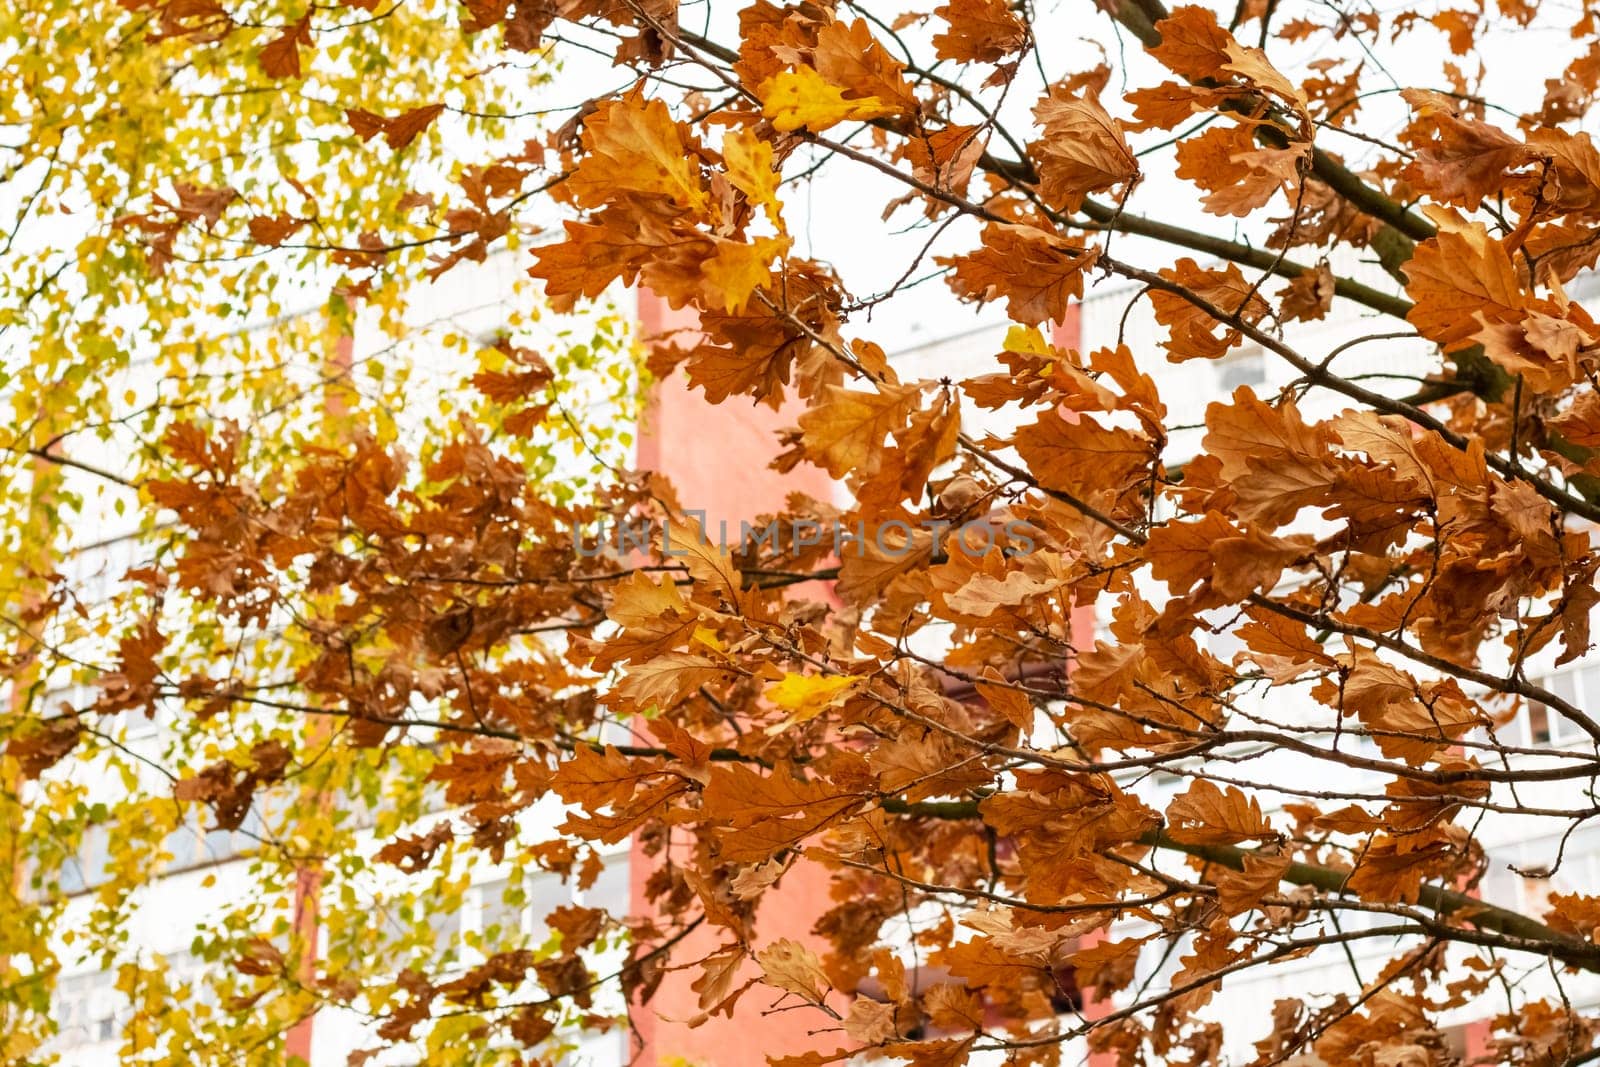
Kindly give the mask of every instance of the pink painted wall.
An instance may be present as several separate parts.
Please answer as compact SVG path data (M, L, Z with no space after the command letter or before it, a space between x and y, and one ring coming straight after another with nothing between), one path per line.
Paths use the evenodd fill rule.
M827 502L833 500L836 486L824 471L806 464L782 475L766 465L779 452L776 431L794 425L802 407L794 402L779 411L737 397L713 406L699 390L690 391L681 371L656 386L639 435L637 459L638 468L659 471L671 478L684 509L703 510L714 537L719 520L728 520L731 538L737 536L739 521L779 510L788 494L797 490ZM778 995L763 988L747 992L731 1017L720 1016L694 1028L686 1024L701 1012L690 984L698 975L698 967L669 974L649 1004L633 1009L634 1025L646 1044L635 1067L664 1067L684 1062L700 1067L746 1067L764 1063L767 1052L799 1052L841 1044L808 1034L819 1023L814 1011L796 1009L763 1016ZM778 891L769 895L756 918L757 948L779 938L810 939L810 927L828 904L828 879L821 869L802 863L785 875ZM684 344L697 321L691 311L674 311L652 293L639 292L639 324L646 337L673 329ZM730 940L727 931L700 929L675 951L674 961L696 960ZM653 862L635 851L630 862L630 910L635 914L650 913L643 890Z
M779 412L745 397L732 397L720 404L710 404L699 390L690 390L681 370L655 386L639 435L637 454L638 468L666 473L674 483L685 508L704 509L711 523L726 517L737 531L737 520L779 509L788 493L798 490L828 502L834 498L835 485L823 470L804 463L786 476L770 469L766 464L780 452L775 433L794 424L804 407L793 398ZM673 310L648 291L640 291L639 324L645 337L672 331L677 343L690 344L696 319L692 310Z
M803 407L793 401L779 412L737 397L717 406L707 403L702 392L690 390L681 372L656 385L638 440L638 468L663 472L673 481L683 507L705 511L709 529L725 518L734 531L740 520L779 509L788 493L798 491L826 501L834 498L835 486L823 470L804 464L783 476L765 465L779 450L775 432L794 423ZM665 1067L685 1062L696 1067L747 1067L765 1062L767 1054L837 1049L849 1043L840 1034L811 1035L823 1022L815 1012L801 1009L765 1014L777 995L762 988L745 993L731 1018L721 1016L694 1028L686 1023L701 1013L691 984L699 968L670 973L648 1005L634 1007L632 1022L646 1046L634 1062L638 1067ZM830 903L828 877L822 869L802 864L786 874L778 891L769 894L756 918L757 948L782 937L812 942L811 925ZM652 293L639 292L639 324L645 336L672 331L685 344L697 322L692 312L673 310ZM650 913L643 890L652 862L635 851L630 864L630 910L637 915ZM680 961L697 959L726 942L727 934L699 929L674 955ZM1077 306L1052 331L1053 343L1076 349L1081 335ZM1091 605L1074 610L1073 639L1080 646L1093 640L1094 612ZM1091 1003L1084 1012L1092 1017L1108 1009ZM1093 1067L1112 1062L1105 1056L1091 1057Z

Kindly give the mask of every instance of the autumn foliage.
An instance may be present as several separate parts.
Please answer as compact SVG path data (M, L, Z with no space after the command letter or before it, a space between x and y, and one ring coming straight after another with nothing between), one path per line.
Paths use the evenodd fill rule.
M1600 512L1600 328L1574 296L1600 255L1600 152L1583 129L1600 82L1600 29L1588 5L1377 9L1250 0L1231 7L958 0L901 11L845 2L678 6L673 1L249 4L220 0L121 0L63 14L61 57L18 65L12 126L33 132L5 186L20 231L47 206L72 238L7 244L7 394L17 413L5 466L5 809L10 901L0 964L0 1060L38 1063L71 895L62 873L95 827L112 827L112 856L80 939L121 960L123 924L161 874L173 826L252 832L252 889L197 946L221 994L175 1023L155 964L127 960L128 1062L277 1063L302 1019L350 1008L371 1024L370 1050L417 1044L433 1063L553 1062L566 1035L648 1012L662 982L691 983L703 1020L778 1006L814 1015L814 1046L760 1049L788 1067L873 1055L917 1065L1098 1063L1455 1064L1446 1025L1474 1019L1479 1061L1551 1065L1593 1060L1596 1020L1575 994L1600 971L1600 895L1495 896L1487 837L1566 840L1599 814L1600 714L1547 677L1591 650ZM677 376L708 402L795 412L768 455L728 455L729 468L824 469L843 490L742 519L761 535L721 542L667 477L634 469L624 433L646 381ZM567 905L548 916L549 940L485 936L470 959L430 960L429 923L461 906L464 870L482 862L589 883L626 842L649 869L644 913ZM449 340L435 377L398 377L419 292L511 255L529 320L491 339ZM1011 328L949 373L912 377L869 324L939 285L938 303L1000 307ZM1277 369L1177 424L1168 371L1250 350ZM626 285L695 313L699 329L627 341L604 306ZM804 868L830 886L809 939L774 938L755 917ZM1310 957L1330 984L1227 1013L1212 1010L1234 982ZM880 233L839 235L803 190L838 173L883 216ZM1154 323L1065 344L1053 329L1089 294ZM65 103L45 72L67 62L114 110ZM98 521L124 529L131 559L88 575ZM7 24L13 51L42 30L44 0L27 0ZM366 922L381 897L410 924L381 947ZM1551 43L1535 62L1507 65L1506 30ZM281 325L290 288L312 295L314 327ZM607 548L598 530L652 529L644 550ZM169 741L130 749L127 730L155 716ZM533 316L575 324L530 341ZM890 260L888 286L848 281Z

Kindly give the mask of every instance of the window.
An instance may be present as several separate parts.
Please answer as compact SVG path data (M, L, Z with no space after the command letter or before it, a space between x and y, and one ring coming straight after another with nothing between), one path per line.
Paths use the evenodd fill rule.
M629 1051L626 1032L618 1031L607 1034L586 1035L578 1039L577 1048L566 1054L558 1062L558 1067L612 1067L616 1065L629 1063L632 1059Z
M250 849L254 844L261 827L261 814L253 804L236 832L220 828L206 829L197 813L192 813L164 840L164 847L172 856L168 868L169 872L221 862Z
M62 864L60 878L62 892L72 894L96 887L104 882L110 861L110 833L105 825L91 825L85 829L76 855Z
M519 888L514 891L512 882L506 878L479 886L480 910L480 932L484 935L486 946L491 945L502 939L514 938L524 932L524 917L526 910L526 894Z
M186 950L163 955L167 981L174 990L184 986L188 987L185 1003L190 1006L198 1004L215 1005L217 1001L216 991L209 980L211 972L206 961Z
M458 910L430 909L427 918L427 922L432 932L435 950L442 957L450 957L454 955L461 928L461 918Z
M630 888L629 867L626 854L609 857L594 885L581 893L581 901L585 906L603 909L614 915L620 916L628 913L630 902Z
M625 856L616 856L607 862L591 887L581 890L552 873L542 872L523 877L515 876L484 883L476 888L479 907L478 932L483 936L485 952L495 951L495 946L515 940L524 933L536 942L543 942L550 934L545 918L556 909L573 904L601 909L619 917L627 913L630 900L629 871Z
M1482 883L1483 897L1493 903L1530 914L1538 914L1547 908L1547 900L1551 893L1585 893L1600 879L1600 825L1580 828L1566 837L1556 834L1530 840L1510 841L1488 847L1488 868Z
M118 1035L116 977L110 972L96 972L57 979L53 1011L59 1030L54 1043L61 1048L71 1048L113 1041Z
M1587 664L1562 670L1552 674L1532 679L1534 683L1572 706L1581 708L1600 699L1600 664ZM1525 727L1525 743L1533 746L1569 744L1586 739L1585 735L1560 712L1530 699L1526 704L1522 717Z
M1156 769L1152 774L1150 779L1156 788L1166 791L1176 791L1181 788L1185 780L1184 776L1163 769Z
M533 875L528 884L529 932L535 941L542 942L551 935L546 922L548 915L557 908L574 902L573 886L555 875L547 873Z
M1543 705L1538 703L1531 703L1528 708L1528 725L1529 741L1535 745L1546 744L1552 739L1549 710Z
M544 919L555 909L575 902L572 888L555 875L541 872L530 877L515 876L482 884L477 889L479 908L478 932L482 938L482 950L489 954L515 943L525 934L535 942L542 942L550 935Z
M1258 385L1266 382L1266 365L1264 354L1259 348L1245 347L1223 358L1216 364L1219 386L1223 394L1230 394L1241 385Z

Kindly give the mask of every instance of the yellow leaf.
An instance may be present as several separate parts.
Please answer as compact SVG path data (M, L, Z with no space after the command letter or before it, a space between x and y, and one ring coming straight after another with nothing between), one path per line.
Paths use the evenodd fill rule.
M845 99L842 90L828 82L813 68L802 65L792 70L779 73L762 84L760 94L763 100L763 113L780 132L792 132L803 127L819 133L845 120L863 121L895 114L897 109L876 97Z
M1049 353L1050 346L1040 330L1035 326L1012 325L1008 329L1003 346L1006 351L1022 354L1045 355Z
M773 259L786 253L791 243L789 237L760 237L750 243L717 239L715 253L701 265L707 303L730 313L742 310L753 292L770 282L772 277L769 265Z
M703 626L696 626L693 631L692 638L694 642L718 652L725 652L727 647L714 630Z
M858 679L850 676L785 674L782 680L768 687L765 695L776 706L791 713L784 726L809 720L840 701L854 689Z
M747 196L751 202L764 208L772 222L781 228L780 215L781 203L776 196L781 174L775 169L772 145L746 129L728 133L724 139L722 153L729 182Z

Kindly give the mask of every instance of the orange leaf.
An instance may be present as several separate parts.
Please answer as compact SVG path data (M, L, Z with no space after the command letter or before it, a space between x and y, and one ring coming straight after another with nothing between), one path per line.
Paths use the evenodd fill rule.
M975 689L993 711L998 713L1026 734L1035 727L1036 711L1029 696L1016 688L1005 684L993 668L989 668L986 677L992 677L993 681L988 682L982 681L975 683Z
M1424 208L1440 229L1437 236L1419 244L1404 268L1407 292L1416 303L1406 318L1420 333L1451 351L1468 346L1482 327L1519 320L1527 302L1508 251L1479 222L1465 223L1445 209Z
M1164 66L1188 80L1197 81L1217 79L1224 65L1230 62L1227 46L1233 38L1218 24L1215 14L1208 9L1197 6L1183 6L1173 10L1169 17L1155 24L1162 41L1149 51Z
M1236 317L1246 322L1255 322L1269 313L1271 309L1234 263L1220 269L1203 269L1192 259L1185 257L1160 273L1215 310L1215 314L1185 294L1152 290L1150 297L1157 321L1169 328L1171 337L1165 343L1170 361L1177 362L1197 358L1216 359L1243 340L1236 328L1220 320L1216 315Z
M391 149L400 150L410 144L444 109L444 104L433 104L416 108L402 113L387 120L384 136Z
M83 735L83 728L76 717L63 717L52 722L31 724L33 728L16 732L6 744L5 755L16 760L24 778L36 778L71 752L78 744Z
M261 50L258 58L264 72L270 77L277 79L297 78L301 76L299 50L301 46L309 48L314 44L310 31L310 12L308 11L297 23L285 28L281 34Z
M1062 321L1070 301L1082 295L1084 273L1098 258L1098 248L1078 245L1034 227L992 224L984 230L982 248L963 256L939 257L936 262L956 268L946 279L951 288L962 298L985 301L1005 296L1011 319L1028 324Z
M387 120L372 112L357 108L349 108L344 111L347 122L360 139L364 142L384 132L387 126Z
M1045 136L1028 147L1039 168L1041 193L1047 201L1068 211L1078 211L1086 194L1137 180L1140 174L1138 162L1127 143L1119 124L1091 97L1076 98L1053 93L1035 106L1034 115Z
M683 127L674 120L664 102L630 94L619 99L603 100L584 121L583 152L577 168L564 185L581 207L603 208L624 194L664 200L681 209L700 211L706 207L707 196L696 157Z
M1244 871L1235 871L1223 868L1216 871L1214 879L1218 892L1217 901L1226 915L1238 915L1255 908L1264 897L1274 894L1291 861L1287 856L1280 857L1246 853L1242 859Z
M933 36L932 42L940 58L965 63L972 62L997 63L1023 48L1028 38L1027 25L1011 8L1006 0L954 0L934 9L934 14L945 21L949 28Z
M1445 95L1425 90L1407 89L1401 95L1412 106L1415 117L1402 136L1416 156L1404 172L1407 180L1439 199L1475 211L1484 200L1505 191L1509 171L1537 159L1538 154L1517 138L1490 124L1457 116L1457 102Z
M307 224L307 220L295 218L284 212L273 216L258 216L250 218L248 226L252 239L263 245L278 246Z
M916 103L910 84L903 78L904 65L894 58L874 36L866 21L834 22L823 27L818 33L811 63L826 82L841 87L858 99L876 98L895 105L898 110L912 110Z
M1263 814L1258 802L1232 786L1220 787L1208 780L1197 779L1168 805L1166 814L1172 835L1178 840L1197 843L1232 844L1245 840L1273 838L1275 833Z
M767 983L795 994L813 1003L821 1003L832 984L815 953L798 942L785 938L774 942L756 954L756 958L765 976Z
M887 436L903 429L919 390L914 386L896 386L884 384L875 392L865 392L832 385L825 387L821 401L799 417L803 446L807 455L836 478L856 470L870 472L875 469Z
M434 104L416 108L388 118L361 109L351 108L345 111L346 120L358 137L364 142L381 133L391 149L398 150L405 148L444 110L444 104Z
M1325 426L1308 427L1291 401L1272 407L1259 400L1249 388L1241 385L1227 404L1213 402L1206 410L1207 433L1202 443L1207 452L1221 460L1221 475L1240 500L1240 513L1256 521L1273 524L1289 521L1301 507L1326 503L1339 478L1331 456L1333 436Z
M1052 410L1016 432L1015 448L1044 486L1065 491L1098 507L1104 507L1148 477L1152 453L1151 442L1144 435L1119 427L1105 427L1087 415L1070 422Z
M1208 192L1201 205L1212 214L1245 217L1264 205L1281 189L1292 188L1298 180L1301 166L1309 159L1309 145L1302 142L1280 149L1264 149L1257 146L1252 127L1245 125L1213 127L1180 143L1176 152L1178 176L1194 183Z
M557 770L552 783L553 790L568 803L594 809L622 804L632 798L641 779L660 769L655 761L635 760L623 755L614 747L606 746L602 752L586 744L575 748L571 759L561 764Z

